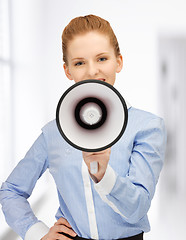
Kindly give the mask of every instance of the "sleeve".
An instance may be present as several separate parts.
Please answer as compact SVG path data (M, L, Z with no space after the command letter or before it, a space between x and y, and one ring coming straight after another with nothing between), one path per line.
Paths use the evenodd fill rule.
M108 165L106 172L102 180L98 183L94 185L96 190L102 199L104 201L116 212L122 216L128 223L135 224L146 215L150 207L151 201L153 197L155 192L155 188L158 181L159 175L162 168L165 153L166 137L166 132L163 120L158 118L152 120L147 124L139 131L137 133L133 144L133 148L129 162L130 162L128 173L125 177L118 176L111 166Z
M35 185L37 181L45 171L48 166L47 151L45 140L42 133L27 153L23 160L21 160L12 172L8 178L2 185L0 192L0 202L7 222L12 229L16 232L24 239L26 233L31 226L37 223L41 223L36 217L33 212L27 200L31 194Z

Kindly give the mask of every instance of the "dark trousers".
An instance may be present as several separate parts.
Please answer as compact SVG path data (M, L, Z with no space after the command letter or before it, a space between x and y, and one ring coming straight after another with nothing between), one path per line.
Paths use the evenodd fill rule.
M143 233L140 233L140 234L130 237L118 239L119 240L143 240ZM69 237L70 239L81 240L88 240L88 239L77 236L76 237L72 237L66 234L62 233L60 234L62 234ZM91 239L89 240L94 240L92 239Z

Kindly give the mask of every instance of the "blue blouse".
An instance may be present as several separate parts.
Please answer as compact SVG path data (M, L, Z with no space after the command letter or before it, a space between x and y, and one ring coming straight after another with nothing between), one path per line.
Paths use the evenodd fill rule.
M147 215L155 190L163 163L165 153L166 137L166 133L164 123L162 119L150 113L131 107L128 110L128 123L125 132L121 138L111 149L111 153L109 163L105 174L103 178L99 183L95 183L90 177L86 166L82 158L82 152L69 145L61 136L57 128L55 119L43 127L41 134L27 153L23 160L21 160L5 182L2 185L0 192L0 201L8 224L24 239L28 230L37 223L41 223L33 213L27 200L31 194L36 182L48 168L53 177L58 191L59 203L59 208L56 214L57 219L61 217L66 218L76 233L80 236L85 238L104 239L114 239L132 236L140 233L149 231L150 227Z

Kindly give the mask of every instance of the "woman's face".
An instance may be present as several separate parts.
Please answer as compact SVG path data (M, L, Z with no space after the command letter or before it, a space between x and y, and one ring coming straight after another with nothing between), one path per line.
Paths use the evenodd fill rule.
M69 42L67 53L67 57L68 65L64 64L64 68L66 75L70 80L74 80L76 82L89 79L95 79L99 80L104 81L114 86L114 84L116 77L116 73L119 73L121 71L123 64L122 55L116 57L113 46L112 46L108 37L103 34L93 31L85 34L76 36L73 40Z

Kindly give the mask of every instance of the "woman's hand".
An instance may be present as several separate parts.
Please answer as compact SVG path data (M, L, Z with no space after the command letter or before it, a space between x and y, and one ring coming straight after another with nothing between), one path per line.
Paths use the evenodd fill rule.
M55 226L51 227L49 231L41 240L67 240L72 239L65 236L60 233L64 233L69 235L73 237L75 237L77 234L73 231L71 226L66 219L62 218L61 218L53 225Z
M110 158L111 148L108 148L108 149L98 152L83 152L83 158L88 168L89 172L92 177L94 181L99 182L103 177L107 168L108 163ZM90 163L94 161L98 163L98 169L97 173L93 174L91 172Z

